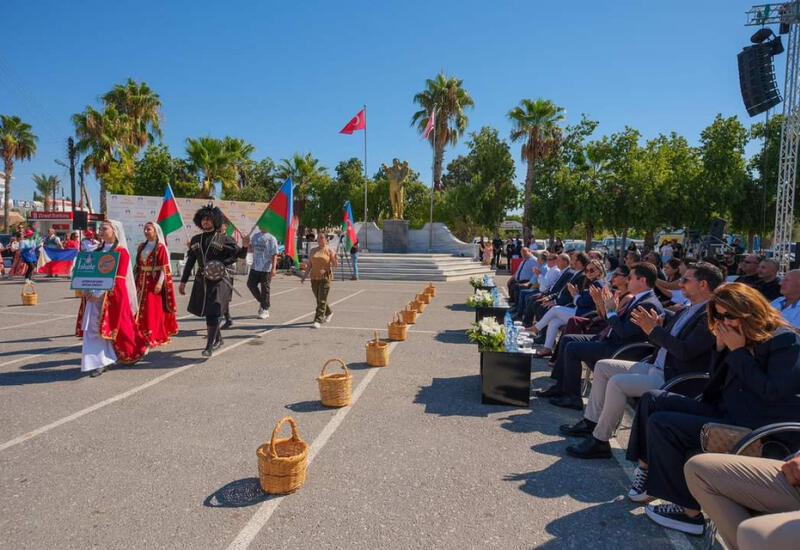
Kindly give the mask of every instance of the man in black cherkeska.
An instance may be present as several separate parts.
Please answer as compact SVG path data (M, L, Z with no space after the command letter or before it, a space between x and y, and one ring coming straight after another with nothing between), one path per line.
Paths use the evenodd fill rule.
M212 350L222 345L222 340L219 328L219 318L227 312L232 295L231 277L225 268L235 262L238 250L235 241L230 237L219 232L223 218L222 211L210 204L196 211L193 221L204 232L191 238L187 259L179 287L180 294L185 295L185 286L196 263L198 267L187 310L192 314L206 318L207 332L207 344L201 355L209 358L212 354Z

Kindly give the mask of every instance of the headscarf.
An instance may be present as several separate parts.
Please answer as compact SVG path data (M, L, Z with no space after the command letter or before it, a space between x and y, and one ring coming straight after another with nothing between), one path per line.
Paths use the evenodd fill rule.
M157 242L163 243L166 253L168 265L170 260L170 254L165 236L161 227L157 222L146 222L145 226L149 224L153 226L155 231L157 235Z
M129 303L132 313L135 317L138 312L138 301L132 267L129 264L125 280ZM118 246L127 250L127 241L124 228L121 222L109 219L105 221L110 224L115 234ZM104 246L106 242L101 242L100 247Z

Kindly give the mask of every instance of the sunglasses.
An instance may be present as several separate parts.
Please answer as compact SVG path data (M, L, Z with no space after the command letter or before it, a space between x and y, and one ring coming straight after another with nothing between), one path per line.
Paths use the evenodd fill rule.
M599 272L595 269L586 269L586 273L589 274L596 274Z
M740 318L728 313L721 313L715 310L714 311L712 315L714 319L718 321L722 321L726 319L729 320L735 320Z
M683 276L685 277L680 277L678 280L681 282L685 282L683 283L693 280L697 280L696 278L692 277L687 277Z
M616 271L611 275L614 277L624 277L625 275L625 274L621 272L616 272Z

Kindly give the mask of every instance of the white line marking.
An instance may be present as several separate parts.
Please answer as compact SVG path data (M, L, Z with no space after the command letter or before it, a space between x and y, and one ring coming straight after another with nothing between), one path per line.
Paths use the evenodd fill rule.
M0 367L2 367L30 359L43 356L47 356L75 348L79 348L83 345L81 343L62 347L44 351L42 353L26 355L0 364ZM230 305L229 307L235 307L252 303L257 301L255 299L252 299ZM276 296L299 290L298 288L292 288L274 294L271 296ZM196 318L196 316L192 314L188 314L177 318L178 321L192 318ZM4 356L0 353L0 357ZM70 318L73 315L69 315Z
M72 314L60 315L51 315L50 318L42 320L4 327L0 327L0 330L5 330L19 328L39 324L52 322L52 321L71 317L75 316Z
M82 417L106 406L126 398L163 381L190 368L206 363L208 361L198 361L198 362L183 366L169 372L120 394L109 398L49 424L33 430L0 445L0 451L4 450L47 432L59 426ZM315 313L315 311L310 311L274 327L251 336L229 346L224 347L212 355L213 359L254 339L270 333L281 326L289 324ZM360 294L363 290L349 295L331 304L331 306Z
M377 373L380 368L372 368L365 376L354 392L350 406L339 409L311 444L308 455L307 466L308 468L319 453L356 403L366 388ZM288 495L283 495L271 499L263 503L229 546L227 550L246 550L269 520L274 512ZM391 342L388 348L390 354L399 342Z

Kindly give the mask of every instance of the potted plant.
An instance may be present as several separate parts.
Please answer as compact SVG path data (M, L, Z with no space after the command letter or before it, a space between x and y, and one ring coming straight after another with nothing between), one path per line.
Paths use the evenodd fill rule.
M472 324L472 328L466 331L468 337L471 342L478 344L480 351L503 351L505 348L505 328L493 318L488 317Z
M478 290L473 294L468 296L466 302L468 306L477 308L480 307L489 307L493 305L494 301L492 294L490 292L483 290Z
M483 281L482 277L471 277L469 281L469 283L475 290L480 289L483 285Z

